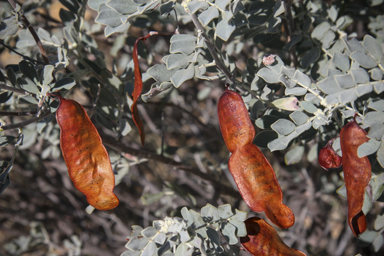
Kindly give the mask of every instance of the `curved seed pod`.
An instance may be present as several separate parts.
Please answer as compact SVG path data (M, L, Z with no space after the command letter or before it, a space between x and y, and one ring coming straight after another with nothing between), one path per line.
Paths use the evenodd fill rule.
M246 226L247 232L247 236L239 238L243 246L250 254L260 256L305 256L305 254L299 251L289 247L282 241L275 229L263 220L257 217L253 217L248 219L244 222Z
M64 159L66 163L70 177L76 188L86 196L89 204L99 210L109 210L114 208L120 203L113 191L115 184L115 179L110 161L109 156L102 142L97 130L81 105L73 100L68 100L56 95L50 94L48 95L59 99L60 104L56 112L56 118L61 130L60 139L60 145Z
M258 212L264 211L268 218L275 224L283 229L291 227L295 223L295 218L293 213L289 207L282 203L283 194L277 180L274 170L268 161L256 145L249 143L242 147L241 147L234 151L229 160L228 167L236 183L240 193L243 199L246 203L253 211Z
M369 140L366 136L367 132L364 130L353 120L343 127L340 133L340 139L342 154L342 162L347 193L348 207L348 223L355 236L357 236L366 230L367 226L366 217L362 211L364 199L365 190L371 179L371 166L368 157L359 158L357 153L358 147Z
M257 146L252 143L253 138L255 135L255 131L249 116L248 112L240 95L232 91L226 90L221 97L218 103L218 112L220 127L226 144L228 149L232 154L229 160L229 169L236 183L240 193L247 205L254 211L259 212L264 211L269 219L275 224L282 228L286 228L290 227L294 224L295 218L291 209L282 203L282 192L277 180L274 170Z
M242 146L252 141L256 135L255 130L249 116L248 112L240 95L234 91L226 90L222 95L218 103L218 112L220 127L224 141L227 147L230 152L234 152L237 148Z
M332 138L334 139L329 140L326 146L320 150L318 159L319 165L323 168L328 171L328 169L333 168L337 168L341 166L342 164L342 157L337 154L334 150L332 146L336 138Z

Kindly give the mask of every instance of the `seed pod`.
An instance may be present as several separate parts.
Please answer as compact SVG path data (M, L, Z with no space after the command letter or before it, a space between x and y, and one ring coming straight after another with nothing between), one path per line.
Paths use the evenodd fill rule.
M81 105L73 100L67 100L57 95L49 94L49 96L59 98L60 104L56 112L56 118L61 130L60 139L61 150L68 169L69 175L76 188L86 196L89 204L99 210L109 210L114 208L120 203L113 191L115 184L115 179L110 161L109 156L102 142L97 130Z
M226 90L221 97L218 103L218 113L220 126L224 140L228 149L232 154L229 160L228 167L236 183L240 193L245 202L253 211L258 212L264 211L269 219L275 224L282 228L287 228L292 226L295 220L294 215L290 208L282 203L282 192L277 180L274 170L257 146L252 143L255 132L245 105L240 95L232 91Z
M275 229L262 219L257 217L253 217L246 220L245 223L247 231L247 236L240 238L242 245L250 254L260 256L305 256L305 254L299 251L289 247L282 241Z
M334 138L330 140L329 141L325 147L320 150L318 159L319 165L323 168L328 171L328 169L333 168L337 168L341 166L342 164L342 157L337 154L334 150L332 146L336 138Z
M342 161L344 174L344 178L347 192L348 208L348 223L355 236L357 236L365 231L367 227L366 217L362 210L363 207L365 190L369 183L371 178L371 165L367 156L359 158L357 153L358 147L369 140L366 136L367 132L364 130L353 120L343 127L340 133L340 139L342 154Z
M222 95L219 101L218 106L218 114L220 125L220 127L224 141L229 151L233 153L236 149L247 144L248 143L252 142L256 134L253 125L251 121L247 110L240 95L234 91L226 90Z

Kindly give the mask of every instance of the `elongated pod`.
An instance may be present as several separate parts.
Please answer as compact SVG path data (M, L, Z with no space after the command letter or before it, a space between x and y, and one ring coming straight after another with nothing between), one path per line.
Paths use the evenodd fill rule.
M305 256L305 254L290 247L285 244L281 239L275 229L262 219L257 217L253 217L248 219L244 222L246 226L247 232L247 236L240 238L241 243L246 250L251 254L257 256Z
M360 158L359 159L357 151L359 146L368 141L367 134L365 130L364 130L353 120L343 127L340 133L340 141L342 153L342 161L345 183L347 192L348 208L348 223L355 236L357 236L366 230L367 226L366 217L362 210L363 207L365 190L369 183L371 178L371 165L367 156Z
M49 94L49 96L59 98L60 104L56 112L56 118L61 130L60 137L60 144L63 156L68 169L69 175L75 186L79 191L86 195L88 203L99 210L109 210L114 208L120 203L113 191L115 184L115 180L108 153L103 145L97 130L81 105L75 101L65 99L57 95Z
M253 211L258 212L264 211L269 219L275 224L282 228L287 228L292 226L295 220L294 215L290 208L282 203L282 192L277 180L274 170L257 146L252 143L253 138L255 135L255 131L244 103L240 95L230 90L226 90L221 97L218 103L218 113L220 126L224 140L228 149L232 154L229 160L229 169L236 183L240 193L245 202Z

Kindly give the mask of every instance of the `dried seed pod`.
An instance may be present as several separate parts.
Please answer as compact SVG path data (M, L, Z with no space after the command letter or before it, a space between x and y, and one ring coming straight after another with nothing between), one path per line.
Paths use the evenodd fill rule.
M263 220L257 217L253 217L246 220L245 223L247 231L247 236L239 238L244 248L251 254L257 256L305 256L305 254L299 251L289 247L282 241L275 229Z
M56 118L61 130L60 139L61 150L68 169L69 175L75 186L79 191L86 195L88 203L99 210L109 210L114 208L120 203L113 191L115 184L115 179L110 161L109 156L102 142L97 130L81 105L73 100L68 100L56 95L48 94L49 96L59 98L60 104L56 112Z
M254 211L259 212L264 211L269 219L275 224L282 228L287 228L292 226L295 220L294 215L290 208L282 203L282 192L277 180L274 170L262 153L252 142L255 132L246 107L240 95L232 91L226 90L221 97L218 104L218 113L220 126L224 140L228 149L232 154L229 160L229 169L245 202Z
M319 165L323 168L328 171L328 169L333 168L337 168L341 166L342 164L342 157L337 154L334 150L332 146L336 138L332 138L334 139L329 140L325 147L320 150L318 159Z
M344 174L344 178L347 192L348 208L348 223L355 236L357 236L366 230L367 226L366 217L362 210L363 207L365 190L369 183L371 178L371 166L368 157L359 158L357 153L358 147L369 140L367 137L367 132L364 130L353 120L343 127L340 133L340 139L342 154L342 161Z

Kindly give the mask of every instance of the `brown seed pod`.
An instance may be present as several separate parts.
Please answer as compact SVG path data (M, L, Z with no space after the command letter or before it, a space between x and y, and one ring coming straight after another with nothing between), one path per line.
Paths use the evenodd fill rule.
M343 127L340 133L340 139L342 154L342 161L344 174L344 178L347 192L348 206L348 223L355 236L357 236L366 230L367 226L366 217L362 210L363 207L365 190L369 183L371 178L371 166L368 157L359 158L357 153L358 147L369 140L366 136L367 132L364 130L353 120Z
M59 98L60 104L56 112L56 118L61 130L60 137L60 144L63 156L68 169L69 175L75 186L79 191L86 195L88 203L99 210L109 210L114 208L120 203L113 191L115 184L115 179L110 161L109 156L102 142L97 130L81 105L73 100L67 100L57 95L49 94L49 96Z
M254 211L259 212L264 211L269 219L275 224L282 228L286 228L290 227L294 224L295 218L293 213L289 207L282 203L282 192L277 180L274 170L257 146L252 143L255 132L247 110L241 97L238 93L229 90L225 90L218 103L218 113L220 126L224 140L228 149L232 154L229 160L229 169L245 202Z

